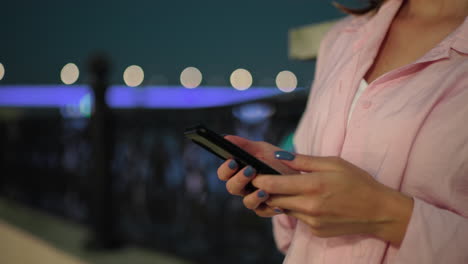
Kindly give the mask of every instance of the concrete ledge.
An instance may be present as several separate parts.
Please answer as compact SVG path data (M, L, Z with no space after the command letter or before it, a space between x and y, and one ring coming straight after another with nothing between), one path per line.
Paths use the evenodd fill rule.
M1 220L0 221L0 263L42 264L40 263L49 264L83 264L85 263L56 249L40 239L17 228Z

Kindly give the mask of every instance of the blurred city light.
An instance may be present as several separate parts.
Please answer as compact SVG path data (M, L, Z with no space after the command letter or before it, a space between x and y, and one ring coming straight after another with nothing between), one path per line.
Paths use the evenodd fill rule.
M190 88L190 89L198 87L201 84L202 80L202 74L199 69L198 69L194 67L186 67L182 72L180 76L180 81L182 85L186 88Z
M282 91L287 93L291 92L295 90L297 86L297 79L295 75L295 74L290 71L281 71L276 77L276 84L278 88Z
M5 69L2 63L0 63L0 80L2 80L4 76L5 72Z
M251 104L246 104L233 108L233 115L240 120L248 124L252 124L259 123L264 121L270 117L275 113L275 109L271 105L264 103L249 103Z
M201 89L195 93L191 90L185 88L181 86L145 86L145 89L129 89L124 85L110 86L106 95L106 100L110 107L115 108L126 108L141 107L149 109L171 109L178 108L182 109L201 108L220 106L236 105L242 102L254 101L280 95L281 91L267 87L251 87L246 91L241 93L231 87L225 87L219 86L214 89ZM90 93L90 87L87 85L75 85L71 86L63 85L2 85L0 92L0 107L56 107L61 108L67 106L72 106L78 108L72 110L80 113L80 104L83 110L88 109L86 105L88 100L86 95ZM145 95L141 99L139 95ZM90 111L82 111L87 114Z
M67 63L62 69L60 75L61 81L65 84L70 85L74 83L78 80L79 76L79 70L77 66L73 63Z
M80 99L79 106L79 110L81 115L85 117L90 117L92 112L92 97L90 93L88 93Z
M126 68L124 72L123 77L124 81L127 86L134 87L138 86L143 82L144 78L144 72L142 68L140 66L136 65L131 65Z
M235 89L240 90L245 90L251 87L253 80L251 73L247 70L240 68L241 69L237 69L231 74L230 79L231 84Z

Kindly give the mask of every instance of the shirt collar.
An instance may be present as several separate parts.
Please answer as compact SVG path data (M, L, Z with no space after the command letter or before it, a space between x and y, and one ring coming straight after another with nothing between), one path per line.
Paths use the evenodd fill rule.
M394 17L397 13L403 1L404 0L386 0L376 13L370 13L356 19L350 26L347 30L357 32L360 36L356 42L354 43L353 48L356 51L364 47L369 48L378 48L384 39Z
M468 17L466 17L463 23L453 34L454 35L453 42L450 47L460 52L466 54L468 54Z
M417 61L416 63L426 62L438 60L450 57L450 53L451 49L455 50L461 53L468 54L468 16L464 21L459 27L432 49Z
M375 46L378 48L382 42L394 18L401 6L404 0L387 0L375 14L370 14L358 17L352 20L344 30L347 32L355 32L360 34L360 36L353 46L354 52L364 47L371 47ZM466 17L463 23L453 32L435 47L418 60L417 62L424 62L447 58L449 57L451 48L461 53L468 54L468 17Z

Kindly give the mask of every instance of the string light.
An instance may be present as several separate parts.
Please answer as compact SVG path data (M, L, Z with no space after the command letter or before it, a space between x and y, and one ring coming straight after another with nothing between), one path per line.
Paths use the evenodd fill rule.
M202 74L199 69L198 69L194 67L186 67L182 72L180 76L180 81L182 85L186 88L192 89L197 87L201 84L202 80Z
M77 66L73 63L67 63L62 69L60 75L61 80L64 84L69 85L73 84L74 83L78 80L79 76L79 70Z
M297 86L297 79L295 75L295 74L290 71L281 71L276 77L276 84L278 88L282 91L287 93L291 92L295 90Z
M140 66L136 65L131 65L126 68L124 72L123 77L124 81L127 86L134 87L138 86L143 82L144 78L144 72L142 68Z
M2 63L0 63L0 80L2 80L5 74L5 69Z
M251 73L248 70L240 68L233 71L233 72L230 77L230 80L231 84L235 89L240 90L245 90L251 87L253 80Z

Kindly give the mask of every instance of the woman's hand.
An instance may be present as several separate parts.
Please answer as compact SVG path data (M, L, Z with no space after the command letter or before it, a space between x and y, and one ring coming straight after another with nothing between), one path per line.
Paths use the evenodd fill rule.
M378 182L366 172L341 158L333 157L316 157L301 155L295 155L282 151L277 151L275 155L282 163L290 168L304 173L285 175L261 175L252 180L253 185L269 194L269 198L265 201L270 207L285 209L286 214L294 217L309 225L312 233L320 237L327 237L356 234L364 234L371 235L390 242L397 247L401 244L412 212L413 203L412 199Z
M252 167L248 166L244 168L239 168L239 165L232 159L223 163L218 169L218 178L226 182L226 187L229 193L244 197L243 200L244 205L249 209L253 210L256 214L262 217L270 217L279 213L283 212L277 208L270 208L263 203L270 197L268 193L260 189L250 193L245 190L245 187L256 177L256 172ZM278 171L285 174L297 174L299 172L282 163L275 159L274 152L282 149L265 142L260 142L252 141L236 136L226 136L225 138L248 152L252 155L268 164Z

